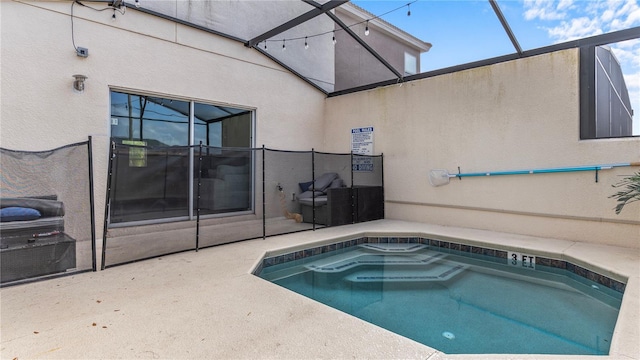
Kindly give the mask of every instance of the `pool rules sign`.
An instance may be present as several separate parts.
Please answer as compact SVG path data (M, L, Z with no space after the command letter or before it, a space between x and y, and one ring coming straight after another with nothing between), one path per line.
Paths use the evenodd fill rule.
M351 152L355 155L373 155L373 135L374 127L362 127L360 128L355 128L351 129ZM352 168L354 172L374 172L373 159L368 157L362 157L354 156L353 161Z

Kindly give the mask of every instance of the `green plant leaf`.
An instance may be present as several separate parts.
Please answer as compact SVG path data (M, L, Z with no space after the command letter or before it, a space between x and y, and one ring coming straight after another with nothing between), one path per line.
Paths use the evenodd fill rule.
M609 197L617 199L618 203L615 208L616 214L620 214L623 208L630 203L637 201L640 201L640 172L638 172L632 176L626 177L617 183L612 185L612 187L622 189Z

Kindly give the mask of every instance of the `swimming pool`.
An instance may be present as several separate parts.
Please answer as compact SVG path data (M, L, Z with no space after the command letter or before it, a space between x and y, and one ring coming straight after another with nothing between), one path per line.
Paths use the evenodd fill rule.
M362 237L265 258L254 272L265 279L332 307L449 354L493 353L562 354L608 354L625 284L569 262L532 255L417 237Z

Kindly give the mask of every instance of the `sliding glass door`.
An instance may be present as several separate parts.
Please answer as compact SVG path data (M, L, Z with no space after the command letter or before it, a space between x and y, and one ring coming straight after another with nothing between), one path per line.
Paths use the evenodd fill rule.
M188 219L198 203L195 198L198 174L196 170L201 169L202 184L200 208L202 214L221 214L252 210L253 178L253 168L251 152L245 150L252 146L253 112L249 110L200 103L192 101L111 91L111 138L117 145L114 161L111 194L110 224L117 224ZM203 163L197 163L200 143L204 144ZM227 147L246 149L231 150Z

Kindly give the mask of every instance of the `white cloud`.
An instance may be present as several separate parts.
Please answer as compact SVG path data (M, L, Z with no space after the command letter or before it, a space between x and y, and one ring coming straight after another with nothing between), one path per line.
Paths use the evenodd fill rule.
M626 68L632 69L633 68L637 68L640 72L640 40L634 38L634 40L616 43L611 45L612 51L615 55L619 62L624 64Z
M615 13L613 10L609 9L603 12L601 16L601 20L604 22L608 22L614 19Z
M572 8L573 6L574 1L572 0L560 0L557 7L558 10L563 10Z
M563 42L595 35L602 34L603 32L599 25L599 21L596 19L591 19L587 17L582 17L578 18L575 18L568 21L562 21L558 26L546 29L551 38L558 42Z
M624 17L629 15L633 13L634 11L638 9L638 5L636 1L637 0L628 0L625 2L623 2L618 5L621 5L616 14L617 17Z
M640 100L640 72L637 72L633 74L624 74L624 76L625 82L630 93L630 96L632 91L634 92L638 100ZM639 111L639 116L640 114L640 108L636 110Z
M620 42L616 44L618 47L625 48L634 48L640 45L640 38L638 39L634 39L621 42Z
M553 2L546 0L525 0L524 5L525 11L524 16L526 20L532 20L536 19L545 20L560 20L566 18L566 12L563 11L564 7L570 7L572 0L561 0L561 1L556 8ZM562 5L562 10L560 7Z
M619 13L617 14L621 19L619 24L620 28L612 28L616 30L620 29L629 28L640 24L640 6L634 1L631 3L627 3L624 7L620 9Z
M550 26L546 27L549 37L558 41L563 41L585 36L594 35L640 26L640 6L637 0L580 1L568 0L525 0L523 4L524 8L524 16L526 20L537 20L547 22ZM583 30L577 29L581 25L589 26Z

